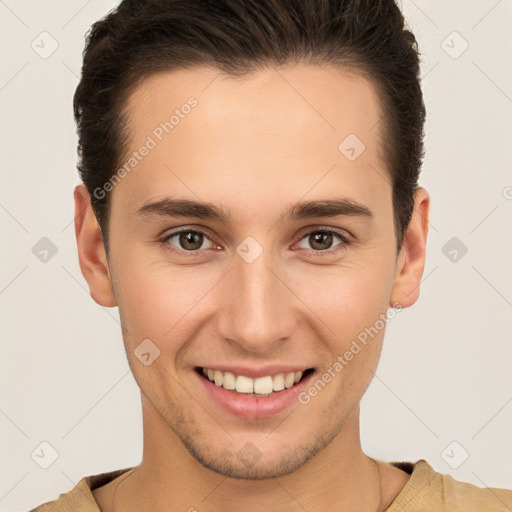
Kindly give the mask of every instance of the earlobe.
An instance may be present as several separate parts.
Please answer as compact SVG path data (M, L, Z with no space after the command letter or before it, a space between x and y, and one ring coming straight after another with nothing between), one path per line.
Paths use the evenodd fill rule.
M409 225L404 237L404 243L397 260L395 271L395 279L391 295L390 306L393 307L393 304L399 303L403 308L411 306L418 300L420 292L420 285L424 270L426 254L426 247L430 209L430 198L426 188L420 187L415 191L414 207L412 217Z
M91 296L98 304L107 307L112 307L118 305L112 287L110 274L102 234L91 204L90 196L84 184L82 184L75 187L74 191L75 211L75 233L77 244L79 262L82 273L88 284Z

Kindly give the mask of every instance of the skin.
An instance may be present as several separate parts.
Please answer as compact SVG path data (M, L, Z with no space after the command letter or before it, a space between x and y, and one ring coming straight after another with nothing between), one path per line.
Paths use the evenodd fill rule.
M362 77L339 68L298 64L278 69L266 68L242 79L232 79L209 67L154 74L136 88L128 103L131 151L138 149L157 126L193 95L199 104L111 191L110 252L109 259L84 185L75 187L76 233L80 265L94 301L105 307L119 306L127 358L141 391L144 431L143 459L135 470L92 492L102 511L163 510L325 511L332 510L383 511L406 485L410 475L380 460L383 496L380 502L378 473L374 462L362 451L359 431L360 401L372 379L380 357L385 329L381 330L308 404L296 403L274 417L249 420L222 410L203 390L193 368L224 363L258 365L277 362L316 368L318 379L361 333L397 302L405 309L417 301L424 269L430 197L424 187L416 191L414 213L401 251L397 255L393 219L391 182L383 162L379 102L372 84ZM232 212L229 227L211 220L136 215L141 205L170 196L210 202ZM344 196L365 204L374 217L345 216L279 222L282 211L300 200L329 199ZM209 236L200 238L193 257L177 236L159 240L181 227L206 230ZM307 233L314 228L346 230L353 238L347 246L334 235L331 243L318 244ZM363 141L367 149L352 163L337 148L350 132ZM135 357L134 350L147 337L158 346L161 355L146 367ZM263 247L263 253L251 264L240 257L235 248L249 235ZM262 456L252 466L236 454L250 441Z

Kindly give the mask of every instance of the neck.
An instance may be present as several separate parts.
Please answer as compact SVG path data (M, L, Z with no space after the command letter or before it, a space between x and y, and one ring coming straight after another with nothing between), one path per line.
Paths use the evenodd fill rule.
M112 499L112 512L129 512L142 509L160 511L169 510L170 504L174 510L208 510L213 512L238 509L250 512L265 510L296 511L298 506L306 510L329 511L334 509L378 512L382 511L382 481L378 464L361 451L359 428L359 406L355 407L339 432L326 446L294 471L283 476L258 480L234 478L222 475L209 469L195 459L175 434L162 420L160 416L143 396L144 438L144 452L141 464L117 482Z

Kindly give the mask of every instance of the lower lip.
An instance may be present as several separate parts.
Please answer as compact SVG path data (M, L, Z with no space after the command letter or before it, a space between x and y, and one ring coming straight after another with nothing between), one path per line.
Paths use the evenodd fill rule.
M261 397L245 396L237 392L224 389L222 386L218 386L205 377L201 375L195 369L194 373L209 394L218 404L231 413L248 418L265 418L273 416L281 412L294 403L298 402L298 395L305 390L316 371L311 372L290 388L275 392L271 396Z

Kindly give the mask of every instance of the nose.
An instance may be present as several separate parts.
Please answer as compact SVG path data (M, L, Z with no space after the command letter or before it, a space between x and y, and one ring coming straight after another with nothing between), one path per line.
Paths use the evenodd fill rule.
M236 254L233 259L233 267L227 277L221 301L224 305L219 322L220 336L243 347L247 351L258 353L274 353L280 349L276 345L292 336L298 322L298 301L293 292L283 266L278 264L277 259L273 258L270 250L264 250L254 261Z

